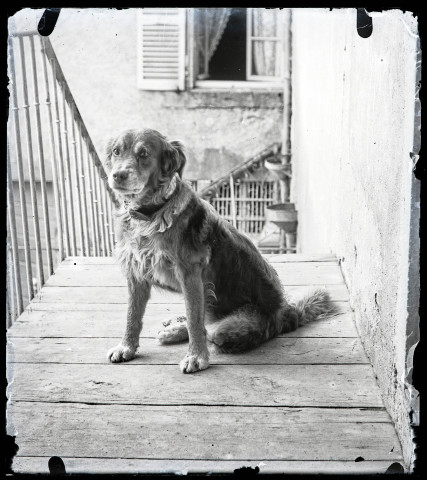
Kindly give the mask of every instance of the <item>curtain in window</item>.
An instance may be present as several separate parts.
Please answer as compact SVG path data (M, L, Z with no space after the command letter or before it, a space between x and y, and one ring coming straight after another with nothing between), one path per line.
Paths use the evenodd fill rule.
M278 19L277 12L273 9L254 8L252 11L252 36L260 39L253 39L253 50L252 73L261 76L279 76L278 67L279 63L277 60L279 44L276 40L268 40L268 37L278 37Z
M199 64L198 73L199 73L198 78L207 78L209 75L208 64L213 55L226 27L231 12L231 8L201 8L196 10L196 14L195 18L196 24L196 40Z

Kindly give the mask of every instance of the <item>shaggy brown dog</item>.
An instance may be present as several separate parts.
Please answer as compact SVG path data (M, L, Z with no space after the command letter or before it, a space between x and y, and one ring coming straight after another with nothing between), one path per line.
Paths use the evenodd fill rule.
M300 325L317 318L335 314L336 310L325 291L318 291L293 305L285 297L277 272L261 255L252 242L219 216L210 204L199 198L181 176L186 159L181 142L170 142L155 130L130 131L125 132L109 144L106 164L110 186L123 200L122 211L117 213L119 220L116 230L118 239L116 250L127 278L129 295L126 332L121 343L107 353L111 362L127 361L133 358L138 347L144 312L153 285L184 294L187 317L178 317L168 322L158 336L160 343L171 343L189 338L189 351L179 365L184 374L206 369L209 364L208 340L222 352L240 352L250 349L279 334L294 330Z

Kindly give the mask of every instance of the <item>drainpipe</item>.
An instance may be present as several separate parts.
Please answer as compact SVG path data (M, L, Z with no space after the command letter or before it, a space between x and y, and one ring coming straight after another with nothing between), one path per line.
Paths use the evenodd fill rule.
M282 164L291 165L291 154L292 150L291 139L292 100L292 10L290 7L287 13L286 30L287 34L285 44L285 57L287 66L286 71L286 75L284 87L284 124L282 142ZM281 247L283 246L288 253L296 244L296 233L286 233L282 230L281 239ZM281 195L284 202L290 202L290 193L291 177L287 177L285 181L281 181Z
M292 9L288 9L288 15L285 24L287 27L287 34L285 40L285 49L286 74L284 88L284 109L285 127L282 134L282 150L284 154L282 158L282 163L286 164L291 162L291 128L292 106Z

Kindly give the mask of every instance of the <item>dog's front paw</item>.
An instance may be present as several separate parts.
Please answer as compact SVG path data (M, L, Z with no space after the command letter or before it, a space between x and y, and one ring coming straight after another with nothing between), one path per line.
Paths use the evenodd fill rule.
M207 369L209 365L209 361L207 356L203 356L190 354L187 354L184 359L180 363L180 368L182 373L191 373L202 370Z
M121 342L120 344L113 348L109 350L107 354L107 358L113 363L128 361L135 357L136 349L132 347L123 345Z
M188 339L188 331L186 322L186 318L184 315L180 315L171 318L163 322L165 328L158 332L157 338L160 344L169 344L183 341Z

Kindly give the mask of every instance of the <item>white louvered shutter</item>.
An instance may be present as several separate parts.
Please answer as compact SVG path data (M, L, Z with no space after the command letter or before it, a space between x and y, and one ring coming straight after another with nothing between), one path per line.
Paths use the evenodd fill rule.
M138 10L138 87L147 90L184 90L185 86L185 30L186 8L145 8Z

